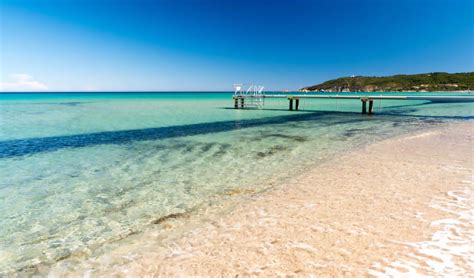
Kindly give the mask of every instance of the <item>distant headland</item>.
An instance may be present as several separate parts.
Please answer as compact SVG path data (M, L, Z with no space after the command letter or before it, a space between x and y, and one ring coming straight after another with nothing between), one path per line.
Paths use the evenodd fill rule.
M448 91L468 91L474 89L474 72L460 73L454 73L434 72L432 73L405 75L397 75L381 77L363 76L344 77L327 81L320 84L302 88L301 91L344 92L396 92L400 91L407 92L425 92Z

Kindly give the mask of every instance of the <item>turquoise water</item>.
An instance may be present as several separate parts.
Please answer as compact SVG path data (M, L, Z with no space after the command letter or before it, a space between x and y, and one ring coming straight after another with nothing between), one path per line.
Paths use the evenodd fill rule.
M228 192L254 192L283 185L287 179L343 152L412 130L431 127L453 121L465 121L473 118L474 103L435 103L428 101L375 101L375 115L360 115L360 100L302 100L299 111L287 111L287 100L266 100L264 110L235 110L229 93L96 93L92 94L0 94L0 211L0 273L19 272L34 273L39 265L47 266L66 258L87 258L103 246L150 228L160 231L160 220L171 214L191 213L199 208L217 203L231 195L235 199L243 196Z

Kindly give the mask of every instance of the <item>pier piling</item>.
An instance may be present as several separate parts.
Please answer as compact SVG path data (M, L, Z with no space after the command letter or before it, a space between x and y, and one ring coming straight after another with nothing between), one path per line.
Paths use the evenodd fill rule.
M367 100L365 99L361 99L362 105L362 114L366 114L367 113L367 109L366 104Z
M299 98L297 97L290 97L288 98L289 102L289 110L291 111L295 110L299 110ZM295 105L293 110L293 108L293 101L295 101Z
M368 113L371 114L373 113L373 105L374 101L373 100L369 100L369 106Z

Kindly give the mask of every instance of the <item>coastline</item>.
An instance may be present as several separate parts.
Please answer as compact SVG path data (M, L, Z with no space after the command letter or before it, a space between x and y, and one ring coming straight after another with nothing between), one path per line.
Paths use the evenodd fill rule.
M202 275L261 275L265 276L284 275L373 275L378 276L412 274L437 275L444 274L465 275L474 273L474 261L468 257L474 250L465 244L474 238L472 217L473 163L472 132L474 128L474 122L447 124L441 127L414 132L378 142L326 162L289 182L283 187L264 193L252 195L249 201L241 204L222 217L196 227L179 238L167 241L161 246L151 243L147 250L137 250L130 246L124 246L113 255L123 257L123 263L105 270L89 270L81 274L132 276L162 275L167 276ZM50 274L66 275L61 267L53 267ZM101 255L98 261L106 262L109 255ZM151 240L145 236L139 240Z

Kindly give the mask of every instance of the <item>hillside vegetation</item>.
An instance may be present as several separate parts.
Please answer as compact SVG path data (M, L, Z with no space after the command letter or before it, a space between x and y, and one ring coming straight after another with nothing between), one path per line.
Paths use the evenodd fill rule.
M474 89L474 72L462 73L450 73L437 72L433 73L408 75L398 75L382 77L372 77L362 76L346 77L330 80L320 84L303 88L301 90L306 91L346 92L374 92L378 91L385 92L393 92L400 91L411 92L409 91L422 92L451 91L465 91L469 89Z

